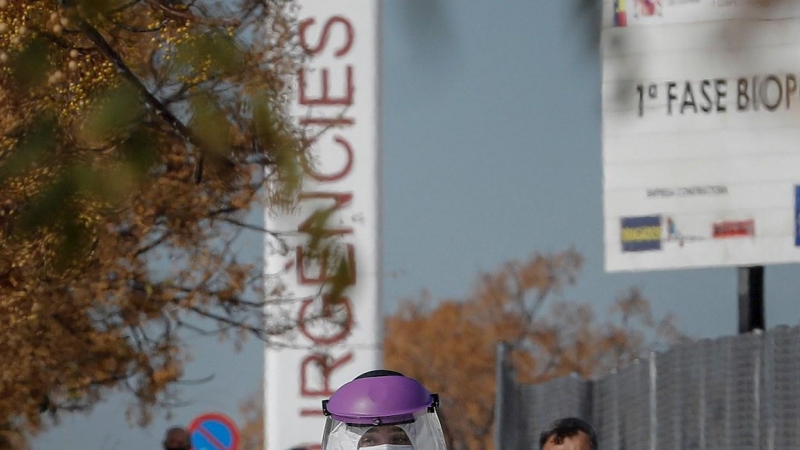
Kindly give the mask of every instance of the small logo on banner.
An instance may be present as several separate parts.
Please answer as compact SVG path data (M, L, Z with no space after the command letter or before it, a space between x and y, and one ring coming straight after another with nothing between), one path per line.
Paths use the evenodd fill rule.
M712 234L715 239L725 238L746 237L751 237L755 236L755 221L751 219L750 220L734 221L727 221L717 222L712 225Z
M796 185L795 188L795 222L794 226L795 232L795 246L800 246L800 185Z
M677 243L680 247L684 246L686 242L699 241L706 239L702 236L694 235L686 235L679 229L674 219L668 216L666 219L666 241L668 242Z
M661 14L661 0L635 0L635 3L637 15L644 17L650 17Z
M627 19L626 0L614 0L614 7L615 10L614 15L614 25L617 27L627 27Z
M661 250L662 236L662 225L661 216L656 215L652 216L626 217L621 219L621 238L622 250L625 252L632 252L656 250Z

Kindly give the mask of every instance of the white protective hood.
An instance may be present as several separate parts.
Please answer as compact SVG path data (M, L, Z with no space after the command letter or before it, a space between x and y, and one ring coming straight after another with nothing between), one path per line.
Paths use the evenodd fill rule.
M414 450L447 450L442 427L438 417L435 412L429 412L423 411L411 422L383 425L394 425L403 429L409 437ZM349 425L328 416L326 423L322 444L322 450L358 450L358 444L361 438L373 425Z

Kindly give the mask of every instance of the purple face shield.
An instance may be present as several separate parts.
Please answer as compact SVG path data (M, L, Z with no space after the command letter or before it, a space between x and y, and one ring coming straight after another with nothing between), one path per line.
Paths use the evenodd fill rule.
M346 384L334 393L329 400L323 402L323 409L326 414L341 422L356 425L378 425L405 422L413 420L415 413L427 410L433 411L438 405L438 396L430 392L414 379L402 376L384 376L356 379Z
M442 428L437 414L438 396L431 393L416 380L398 374L394 375L370 376L356 379L344 385L333 394L329 400L323 401L323 411L327 417L323 439L323 450L447 450Z

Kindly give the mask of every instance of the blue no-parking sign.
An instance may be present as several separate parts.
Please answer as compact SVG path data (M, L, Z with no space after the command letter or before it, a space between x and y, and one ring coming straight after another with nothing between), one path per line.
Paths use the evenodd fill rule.
M207 413L199 416L192 421L188 428L193 446L195 450L238 450L239 442L239 432L232 420L222 414L214 413Z

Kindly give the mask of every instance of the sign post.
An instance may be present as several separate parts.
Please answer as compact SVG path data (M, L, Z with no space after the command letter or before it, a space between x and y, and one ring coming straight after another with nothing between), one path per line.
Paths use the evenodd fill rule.
M743 334L751 332L757 329L761 330L765 330L764 293L764 266L757 266L753 267L738 267L738 274L739 321L739 334Z

